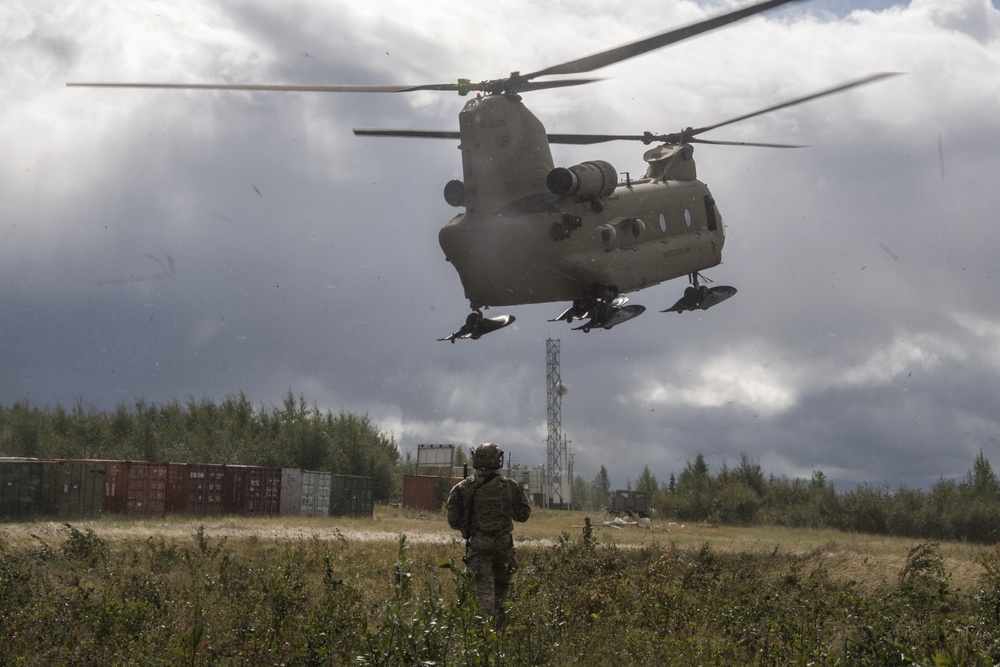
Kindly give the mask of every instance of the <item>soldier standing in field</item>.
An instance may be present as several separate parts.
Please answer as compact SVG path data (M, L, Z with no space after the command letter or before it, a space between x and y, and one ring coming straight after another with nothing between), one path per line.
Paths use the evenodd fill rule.
M504 455L503 451L493 443L484 443L472 450L472 462L476 474L463 480L452 488L447 501L447 516L450 527L461 532L466 542L466 564L468 573L474 577L480 610L495 617L500 625L504 619L503 601L509 588L511 577L517 566L512 535L513 521L524 522L530 517L531 509L527 496L519 483L500 474Z

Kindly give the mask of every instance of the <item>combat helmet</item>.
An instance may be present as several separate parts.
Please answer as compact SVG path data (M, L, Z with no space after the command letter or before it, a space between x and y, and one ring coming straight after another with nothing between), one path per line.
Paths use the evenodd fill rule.
M484 443L472 449L472 461L474 469L498 469L503 466L504 452L495 443Z

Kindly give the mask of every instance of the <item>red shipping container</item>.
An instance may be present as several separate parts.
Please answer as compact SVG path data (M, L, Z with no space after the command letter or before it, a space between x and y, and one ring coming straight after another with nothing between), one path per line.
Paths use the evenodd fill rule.
M439 511L447 500L447 496L453 486L462 480L458 478L449 478L436 476L404 475L403 507L435 512Z
M227 512L239 514L260 515L279 515L280 509L282 468L234 465L226 465L223 487L223 507Z
M225 466L220 464L200 464L170 463L167 470L166 512L201 515L218 515L223 513L223 488L225 473Z
M106 461L106 482L105 509L108 513L150 516L163 516L165 512L167 477L167 464L141 461Z
M439 510L438 502L436 497L437 477L429 476L405 475L403 490L403 507L431 511Z

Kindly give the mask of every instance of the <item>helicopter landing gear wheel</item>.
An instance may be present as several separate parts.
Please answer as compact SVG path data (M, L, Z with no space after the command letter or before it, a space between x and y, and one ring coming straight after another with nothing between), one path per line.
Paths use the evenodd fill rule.
M468 339L477 340L486 334L498 330L511 324L515 321L515 317L511 315L502 315L488 318L484 316L481 310L477 309L466 317L465 323L459 330L444 338L438 339L440 341L448 341L453 343L458 339Z
M689 275L691 285L685 289L683 295L672 307L660 312L675 312L679 314L686 311L705 310L731 297L738 291L730 286L716 286L711 288L700 284L700 276L697 271Z
M610 329L641 314L646 309L642 305L626 305L629 299L623 295L619 295L616 288L595 285L592 289L593 296L585 300L578 300L560 316L553 321L564 320L570 322L575 318L588 319L585 323L574 329L588 333L595 328Z

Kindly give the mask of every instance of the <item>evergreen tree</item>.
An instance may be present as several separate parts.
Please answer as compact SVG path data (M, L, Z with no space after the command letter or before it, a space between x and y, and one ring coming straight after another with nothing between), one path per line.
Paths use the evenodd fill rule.
M655 476L651 472L647 464L642 471L636 483L636 491L647 493L651 500L659 491L659 486Z
M983 451L981 449L974 462L973 467L967 474L966 486L970 495L978 500L1000 502L1000 482L997 477Z
M611 484L607 469L603 464L592 482L592 502L595 509L608 508L611 502Z
M595 507L593 500L592 493L593 488L591 484L587 483L580 475L574 477L572 485L572 501L575 508L586 510L590 510L603 509L599 507Z
M677 486L677 504L675 508L678 518L696 521L703 521L709 518L711 511L711 489L712 481L710 477L709 470L703 454L698 453L694 461L688 460L678 479Z

